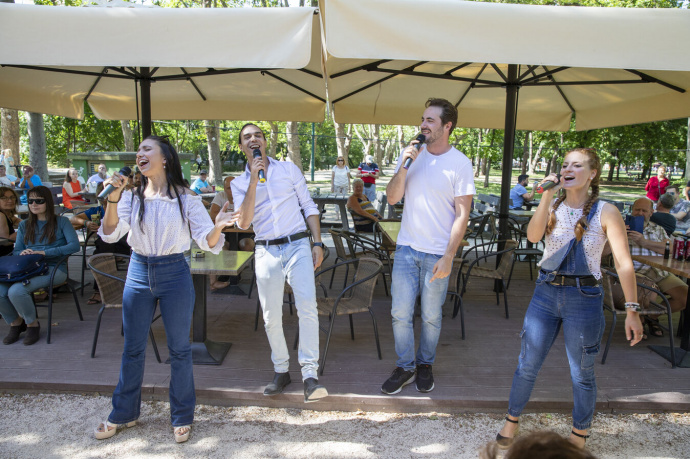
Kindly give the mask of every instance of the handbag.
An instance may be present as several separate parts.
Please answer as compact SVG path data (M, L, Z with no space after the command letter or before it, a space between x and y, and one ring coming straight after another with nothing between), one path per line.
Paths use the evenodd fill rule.
M45 260L45 256L41 254L31 254L29 255L12 255L0 257L0 282L9 283L21 282L25 285L29 284L32 277L45 274L50 270Z

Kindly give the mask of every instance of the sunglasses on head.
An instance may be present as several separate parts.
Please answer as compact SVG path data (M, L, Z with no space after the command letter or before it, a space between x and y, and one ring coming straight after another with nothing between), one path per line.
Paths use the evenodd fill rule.
M37 204L42 205L40 204L45 204L46 200L45 198L28 198L27 200L28 204Z

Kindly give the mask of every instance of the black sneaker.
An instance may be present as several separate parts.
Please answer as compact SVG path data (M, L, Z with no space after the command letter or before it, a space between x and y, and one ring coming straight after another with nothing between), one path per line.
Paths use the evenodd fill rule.
M396 367L389 378L384 383L381 388L381 391L385 394L391 395L399 393L404 386L415 381L415 370L405 370L400 367Z
M434 380L432 370L432 366L428 364L424 364L420 365L417 365L416 370L417 373L416 384L417 391L425 393L430 392L434 389Z

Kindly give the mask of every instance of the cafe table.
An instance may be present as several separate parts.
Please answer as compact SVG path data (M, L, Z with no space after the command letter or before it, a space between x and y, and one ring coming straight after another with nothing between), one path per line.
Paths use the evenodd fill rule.
M349 229L348 212L346 205L349 196L344 194L331 193L325 194L319 194L321 193L312 195L312 199L319 209L320 213L323 213L324 207L327 204L332 204L338 207L340 211L341 222L343 230ZM322 227L330 226L330 222L321 222Z
M659 255L632 255L632 259L646 265L666 271L685 279L690 286L690 262L676 260L671 258L665 259ZM686 308L681 314L681 341L680 348L675 348L675 358L677 366L683 368L690 368L690 312L689 306L690 302L690 294L687 299ZM669 346L655 345L648 345L649 348L671 362L671 351ZM668 332L673 333L673 329Z
M519 217L525 217L529 218L535 215L536 210L527 210L511 209L509 210L509 214L510 216Z
M378 223L380 227L393 242L397 244L397 240L401 227L401 221L380 221ZM459 246L468 246L469 244L467 240L462 240Z
M223 250L217 255L194 248L192 252L192 256L190 265L195 293L195 299L192 328L192 356L194 364L220 365L232 344L228 342L219 342L208 339L207 334L207 292L209 288L209 275L225 275L236 276L249 264L254 256L253 252ZM196 253L204 253L203 257L196 257Z

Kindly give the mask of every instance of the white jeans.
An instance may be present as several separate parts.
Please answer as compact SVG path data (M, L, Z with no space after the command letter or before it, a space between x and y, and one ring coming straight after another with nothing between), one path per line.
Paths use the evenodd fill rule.
M302 368L302 379L318 378L319 340L319 325L316 304L314 272L310 245L308 237L294 242L268 246L257 244L255 250L255 266L259 298L262 306L266 332L272 352L271 356L275 372L280 373L289 372L289 354L283 330L282 318L283 310L284 285L286 278L292 288L299 320L299 337L298 360Z

